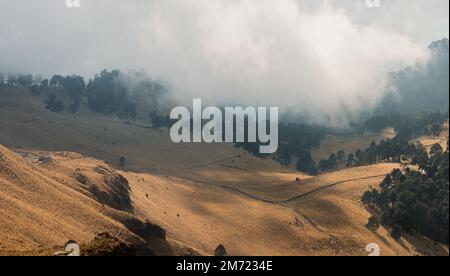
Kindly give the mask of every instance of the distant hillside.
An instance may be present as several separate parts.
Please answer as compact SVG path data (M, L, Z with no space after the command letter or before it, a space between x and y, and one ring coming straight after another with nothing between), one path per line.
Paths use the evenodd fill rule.
M380 104L376 113L381 114L387 114L398 113L409 114L421 111L440 111L444 112L448 111L449 105L449 43L448 39L444 39L432 43L429 47L432 56L430 62L424 67L415 66L407 68L395 73L391 73L391 78L393 87L393 91L389 93Z

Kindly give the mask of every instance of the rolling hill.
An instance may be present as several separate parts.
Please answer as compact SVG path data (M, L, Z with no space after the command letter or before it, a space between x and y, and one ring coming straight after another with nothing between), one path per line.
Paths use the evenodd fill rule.
M30 252L47 252L71 239L81 242L88 242L97 234L106 231L138 246L142 254L173 255L197 254L211 255L218 244L223 244L230 255L367 255L366 246L371 243L379 244L383 255L448 255L448 249L420 237L406 237L399 242L392 239L385 228L373 233L365 227L370 214L360 202L361 195L370 186L377 186L385 175L399 166L395 164L383 164L342 170L313 177L282 167L271 159L257 158L228 144L174 144L169 141L167 130L155 130L136 122L125 122L84 112L76 115L51 113L45 109L42 102L30 96L28 91L22 88L0 89L0 143L9 148L0 147L0 254L26 254ZM118 159L123 156L126 160L123 167L118 166ZM165 240L161 234L161 226L167 234Z

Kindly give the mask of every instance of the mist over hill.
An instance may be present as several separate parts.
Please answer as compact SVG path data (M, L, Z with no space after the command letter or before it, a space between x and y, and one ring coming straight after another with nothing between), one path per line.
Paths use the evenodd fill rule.
M394 114L413 114L424 111L445 113L448 109L449 95L449 43L447 38L433 42L429 46L402 44L391 37L388 42L377 46L378 50L362 48L354 51L366 53L367 57L351 62L347 62L347 56L334 62L341 54L327 49L326 60L319 52L300 57L297 63L303 69L287 67L284 61L279 73L286 71L296 72L301 78L283 74L282 79L275 74L238 81L231 79L224 75L217 77L221 80L205 90L201 83L212 81L207 74L199 73L185 82L160 74L167 69L157 65L151 70L142 69L125 72L127 68L105 66L110 72L106 70L88 77L74 66L71 73L78 74L69 76L59 72L52 76L47 74L45 65L37 73L35 69L24 69L14 74L14 66L9 66L4 61L0 62L0 85L15 86L26 86L41 85L42 89L36 91L57 111L64 110L62 103L68 111L76 111L83 103L95 112L110 115L147 121L150 115L166 117L173 106L180 105L190 106L193 97L201 97L206 104L229 106L235 105L254 106L263 104L280 107L282 121L344 128L375 116ZM331 65L316 71L313 78L304 63L305 59L322 65L332 59ZM346 47L361 43L344 37ZM360 71L367 67L371 67L362 77L352 71ZM383 57L388 61L372 65L373 61ZM220 82L227 80L234 85L228 86ZM177 76L182 76L175 69L172 73ZM194 66L198 60L188 63ZM396 49L393 55L390 48ZM328 73L329 68L333 74Z
M0 255L79 255L75 247L79 245L80 255L237 256L326 256L381 255L386 256L449 255L449 42L449 0L381 0L378 6L364 0L137 0L80 0L75 6L64 0L0 0L0 222ZM268 153L262 148L276 146L276 151Z
M170 82L155 79L143 71L131 70L127 73L116 70L109 71L105 70L88 80L78 75L65 76L54 75L46 80L38 74L34 76L25 72L20 74L0 73L0 86L13 86L31 87L32 94L40 97L45 101L57 112L65 111L75 113L79 107L85 106L95 112L110 116L117 116L123 119L130 118L142 121L148 121L152 118L165 124L170 123L166 120L171 108L184 103ZM422 112L438 112L447 113L449 106L449 43L447 38L431 43L428 49L430 56L427 62L417 64L389 74L384 91L379 94L380 100L371 99L378 104L366 106L358 97L353 100L359 102L358 113L354 108L342 104L339 109L330 114L324 109L313 108L307 111L297 104L280 109L282 122L325 126L348 130L348 127L376 116L381 116L395 114L407 115ZM317 117L317 112L323 115ZM301 97L297 99L302 102Z
M113 5L108 0L84 1L80 9L70 9L61 1L48 0L32 1L19 0L9 1L3 0L0 21L0 50L3 54L0 63L0 71L39 74L49 77L53 74L78 74L88 80L103 69L114 70L144 69L152 78L169 83L173 93L182 104L189 106L193 97L200 98L208 105L278 106L283 109L290 108L302 111L310 122L343 125L363 111L371 111L384 95L388 74L419 62L425 62L428 57L427 45L430 41L448 36L448 2L441 0L417 0L413 6L402 0L384 1L382 9L369 9L363 0L340 1L318 0L272 0L260 1L246 0L230 1L210 0L190 1L178 0L156 1L134 1L116 0ZM415 24L419 15L426 24Z
M400 71L391 74L392 89L384 98L375 112L381 114L387 114L396 113L409 114L424 111L439 111L443 112L448 111L449 105L449 42L448 38L433 42L429 47L431 57L430 61L424 66L416 65L418 66L408 67Z

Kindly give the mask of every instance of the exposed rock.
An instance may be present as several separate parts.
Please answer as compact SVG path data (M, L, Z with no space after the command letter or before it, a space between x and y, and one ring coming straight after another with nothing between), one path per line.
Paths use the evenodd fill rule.
M98 166L93 170L98 174L103 175L104 188L99 185L89 187L89 191L96 199L96 200L106 205L116 209L128 212L133 212L133 207L131 202L129 182L126 178L116 172L111 168L107 168L102 166Z
M75 180L81 184L86 185L88 183L88 179L85 175L80 173L76 173L74 177Z
M215 256L220 256L218 257L227 256L227 253L224 246L221 244L219 244L215 250Z
M145 240L147 240L151 238L155 238L166 239L166 231L161 227L160 226L150 222L148 220L144 221L144 222L134 217L131 217L126 220L121 222L131 231Z
M126 243L112 236L108 232L104 232L97 235L92 241L85 245L81 249L81 255L86 256L136 256L136 250L135 246Z

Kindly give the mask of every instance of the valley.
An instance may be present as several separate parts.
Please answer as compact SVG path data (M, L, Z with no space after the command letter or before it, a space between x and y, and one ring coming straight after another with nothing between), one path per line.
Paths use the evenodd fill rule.
M26 255L29 251L47 253L71 239L85 244L102 232L108 232L122 240L138 245L142 252L147 250L159 255L213 255L218 244L223 244L229 255L367 255L366 246L371 243L379 244L382 255L411 255L448 254L448 248L417 236L407 236L396 242L383 227L375 233L367 229L366 224L371 214L361 202L361 196L369 187L378 185L388 173L401 165L387 163L343 169L311 177L289 168L284 168L270 158L258 158L230 144L172 144L167 129L155 130L141 124L92 115L85 111L75 115L52 113L45 109L41 102L29 96L26 90L14 89L0 92L0 138L1 150L0 181L0 198L2 214L0 218L0 256L13 252ZM168 233L165 238L135 228L136 221L152 223ZM338 142L336 147L350 147ZM124 157L123 164L119 164L120 157Z

